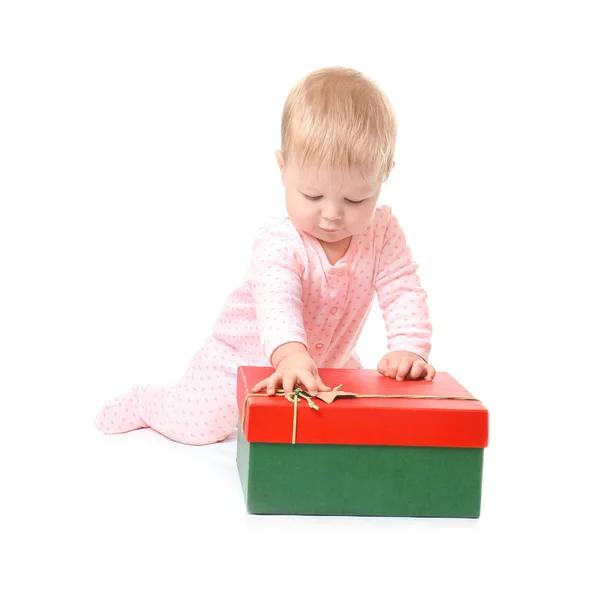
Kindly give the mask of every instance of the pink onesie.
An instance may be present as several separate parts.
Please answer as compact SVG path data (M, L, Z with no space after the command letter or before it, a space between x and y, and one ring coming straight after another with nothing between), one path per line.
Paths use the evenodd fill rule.
M96 418L96 426L106 434L120 433L148 426L177 442L200 445L221 441L231 434L237 425L236 378L238 366L271 366L271 355L280 345L293 341L302 342L319 368L362 368L360 361L353 351L367 317L376 292L383 313L389 350L407 350L428 359L431 332L425 291L422 287L403 232L389 206L378 205L373 222L362 235L353 236L347 252L335 265L331 265L318 239L296 229L288 218L260 229L254 242L249 269L241 286L228 297L210 336L193 358L184 376L176 386L155 386L141 385L109 402Z

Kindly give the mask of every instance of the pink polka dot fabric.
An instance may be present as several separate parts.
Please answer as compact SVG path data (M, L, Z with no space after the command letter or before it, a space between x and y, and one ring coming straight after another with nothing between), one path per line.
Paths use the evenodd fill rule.
M360 360L354 349L376 294L383 313L389 350L404 350L414 352L427 360L429 356L431 329L425 291L422 287L404 233L389 206L379 205L372 225L361 235L353 236L346 254L332 265L317 239L296 229L288 218L260 229L254 242L249 269L243 282L228 298L216 322L212 334L193 358L183 378L174 386L138 386L108 403L96 418L96 426L106 434L120 433L148 426L174 440L186 444L201 445L222 441L234 431L237 423L236 378L238 365L270 366L271 355L278 346L293 341L304 343L318 367L361 368Z

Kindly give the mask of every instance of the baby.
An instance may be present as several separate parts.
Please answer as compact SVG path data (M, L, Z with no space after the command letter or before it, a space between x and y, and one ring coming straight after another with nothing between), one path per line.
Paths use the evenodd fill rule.
M377 205L380 192L392 169L396 136L396 118L388 99L375 83L353 69L327 68L309 74L293 88L285 103L281 127L282 144L276 155L283 181L288 217L276 224L261 228L255 238L248 271L242 285L229 296L209 338L193 358L183 378L176 386L139 386L108 403L96 418L96 425L103 433L112 434L150 427L173 440L186 444L201 445L222 441L232 433L237 425L236 376L238 366L273 366L274 372L253 388L271 394L281 387L291 393L298 383L312 394L333 389L322 382L318 368L362 368L354 349L376 294L383 313L389 350L376 367L382 375L400 380L433 379L436 371L428 362L431 330L426 299L404 233L389 206Z

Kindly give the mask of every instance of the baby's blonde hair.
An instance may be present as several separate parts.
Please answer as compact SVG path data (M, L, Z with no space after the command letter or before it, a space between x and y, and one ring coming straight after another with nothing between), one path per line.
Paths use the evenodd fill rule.
M387 180L392 169L397 129L396 117L391 103L375 82L353 69L337 67L315 70L297 83L288 96L284 107L281 126L282 144L281 148L285 162L293 154L301 169L307 164L326 165L335 168L358 168L363 173L374 172L379 182Z

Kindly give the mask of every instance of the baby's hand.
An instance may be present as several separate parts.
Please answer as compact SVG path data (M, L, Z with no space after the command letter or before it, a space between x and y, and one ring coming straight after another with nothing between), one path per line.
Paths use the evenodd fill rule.
M407 379L418 379L423 378L430 381L434 378L436 372L434 368L431 364L427 364L420 356L408 351L391 351L380 360L377 369L383 376L394 378L400 381Z
M268 378L259 382L252 391L257 392L267 388L267 394L271 395L282 386L286 394L293 392L297 384L303 384L306 389L312 396L316 396L317 392L330 391L333 389L325 385L319 376L317 365L307 353L300 353L287 356L280 361L275 372Z

